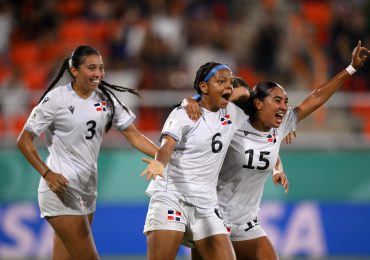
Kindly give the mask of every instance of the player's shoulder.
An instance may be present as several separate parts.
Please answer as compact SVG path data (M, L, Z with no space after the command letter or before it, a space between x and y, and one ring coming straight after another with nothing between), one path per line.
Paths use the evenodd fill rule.
M189 117L186 111L183 107L179 106L180 107L175 107L171 112L168 117L170 119L175 120L183 125L192 125L195 123Z
M71 91L73 91L73 90L70 84L66 84L68 85L57 86L51 90L47 93L42 101L42 103L45 103L49 101L55 102L60 103L58 102L63 102L71 95Z

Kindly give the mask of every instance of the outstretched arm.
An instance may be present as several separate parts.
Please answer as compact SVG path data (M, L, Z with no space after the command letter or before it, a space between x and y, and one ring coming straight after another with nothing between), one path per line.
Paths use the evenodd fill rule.
M327 82L316 89L307 97L295 108L297 115L297 122L299 122L321 106L334 94L336 90L340 88L345 81L354 73L349 69L345 69L339 73ZM354 49L352 53L352 60L351 65L356 71L362 67L370 53L370 51L366 48L361 46L361 41L359 41L357 46Z
M134 125L130 124L129 126L122 131L122 133L131 145L138 150L145 154L154 158L155 155L159 148L150 140L139 131L137 129Z
M156 154L155 159L155 160L145 158L141 159L148 164L147 168L143 171L142 170L141 176L147 175L146 180L153 178L153 180L155 180L157 175L161 176L162 178L164 175L164 169L168 163L170 159L176 145L176 140L170 136L166 135L162 137L162 140L161 147Z

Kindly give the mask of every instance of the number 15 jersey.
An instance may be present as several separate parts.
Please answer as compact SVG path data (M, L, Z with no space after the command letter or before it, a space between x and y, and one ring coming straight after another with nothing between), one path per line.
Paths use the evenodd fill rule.
M276 164L281 143L287 134L295 128L296 122L295 108L289 107L279 128L271 128L270 131L264 132L259 131L252 127L249 120L246 120L244 125L238 130L233 139L227 152L224 163L220 172L219 180L217 188L221 213L226 223L235 224L242 224L256 217L258 213L265 181L271 175L272 171Z

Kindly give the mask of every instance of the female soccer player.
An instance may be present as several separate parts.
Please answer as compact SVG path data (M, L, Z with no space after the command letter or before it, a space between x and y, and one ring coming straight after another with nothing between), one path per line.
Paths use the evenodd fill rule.
M244 122L235 135L228 150L218 181L217 190L221 214L226 224L230 229L230 235L237 259L250 259L273 260L278 259L276 252L259 223L257 217L265 181L272 172L277 160L281 142L284 138L295 126L299 122L325 103L350 76L363 66L370 52L359 43L353 50L351 65L324 84L316 89L297 106L293 107L287 106L288 98L283 87L276 83L270 82L259 83L253 88L244 110L250 116ZM192 259L203 259L196 249L192 249Z
M91 230L91 225L96 204L97 188L97 161L104 131L108 131L113 126L124 135L131 145L140 151L153 157L158 149L153 143L139 132L132 124L135 118L134 114L118 100L111 90L134 92L133 90L109 84L103 80L105 72L102 58L98 50L89 46L79 46L64 62L58 74L41 98L38 104L33 110L20 135L17 142L19 148L31 165L40 173L41 177L38 192L38 198L41 216L45 218L55 231L53 253L53 259L98 259L98 255ZM43 131L46 135L46 143L49 151L49 155L45 164L41 159L33 142L35 137L39 136ZM54 87L67 69L73 81L66 85Z
M232 91L233 75L229 67L223 64L210 62L203 65L198 69L194 83L194 87L201 96L200 105L203 115L197 122L191 121L182 107L174 109L168 118L162 131L161 140L161 147L156 156L156 160L150 160L144 159L149 165L141 174L147 175L147 179L154 178L147 190L147 194L151 196L144 231L147 236L148 252L148 259L175 259L178 250L183 240L193 241L201 256L207 259L236 259L225 227L218 210L216 188L219 171L227 149L236 130L242 126L244 115L243 111L228 101Z

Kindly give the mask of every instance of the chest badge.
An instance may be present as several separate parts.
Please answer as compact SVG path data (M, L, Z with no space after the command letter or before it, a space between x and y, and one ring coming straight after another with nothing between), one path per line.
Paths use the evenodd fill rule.
M275 133L271 135L270 133L267 137L267 141L272 143L276 143L276 137Z
M221 124L223 125L227 125L232 123L230 116L231 115L225 115L225 116L220 118Z
M95 103L94 106L97 112L98 111L106 111L106 107L107 107L106 103L108 102L104 101L100 101L102 102Z

